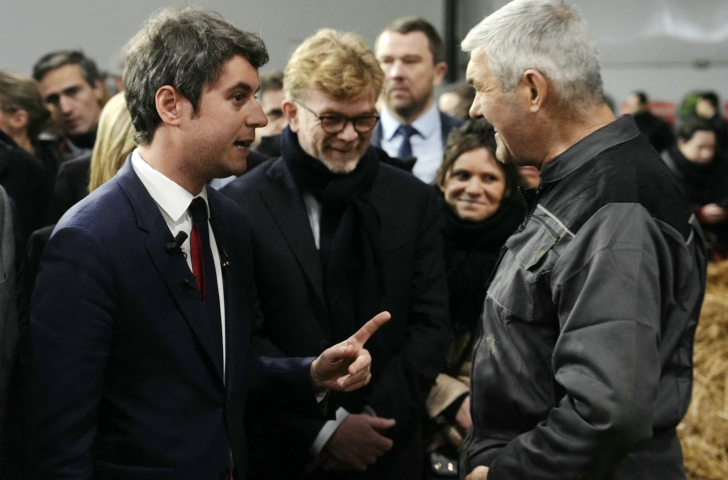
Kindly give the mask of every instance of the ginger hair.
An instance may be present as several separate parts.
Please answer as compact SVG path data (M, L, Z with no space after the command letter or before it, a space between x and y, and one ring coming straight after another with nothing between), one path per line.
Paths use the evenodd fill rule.
M292 100L300 100L305 88L319 90L340 100L354 100L369 95L373 90L378 97L383 85L384 74L374 54L361 37L355 34L336 31L332 29L321 29L313 36L305 40L294 52L285 70L284 77L284 87L287 97Z

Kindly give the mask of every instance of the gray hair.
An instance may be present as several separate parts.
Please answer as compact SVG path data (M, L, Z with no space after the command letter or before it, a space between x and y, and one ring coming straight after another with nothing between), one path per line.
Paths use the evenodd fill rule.
M190 7L173 6L163 9L153 15L130 41L128 45L123 79L127 104L136 132L135 139L139 145L148 145L152 140L155 132L162 121L157 111L155 98L158 90L165 85L171 86L189 101L196 114L204 85L213 85L219 79L228 60L238 55L243 56L256 70L266 63L269 57L264 43L258 35L240 30L224 21L219 14Z
M571 107L585 104L600 104L605 100L596 43L587 31L586 25L579 12L574 6L566 5L560 0L514 0L486 18L473 28L462 42L463 51L483 50L487 56L488 67L491 73L500 79L503 91L511 91L516 87L526 70L534 69L545 75L555 88L560 102Z

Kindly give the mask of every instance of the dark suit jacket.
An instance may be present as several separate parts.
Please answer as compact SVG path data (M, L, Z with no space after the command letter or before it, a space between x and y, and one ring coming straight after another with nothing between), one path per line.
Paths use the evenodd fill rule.
M88 195L89 178L92 151L87 151L82 153L77 157L63 163L59 168L53 191L53 198L49 207L45 225L56 224L66 211Z
M452 129L456 128L462 125L463 121L455 117L450 116L442 112L440 112L442 142L443 148L447 143L447 138ZM378 147L381 147L382 131L381 121L375 125L371 139L371 145Z
M398 426L392 431L396 447L388 455L395 458L406 444L410 446L410 456L406 468L419 468L423 449L421 437L417 435L425 398L442 365L450 337L446 287L438 223L439 213L437 200L431 188L409 174L381 163L372 191L372 198L382 223L383 260L385 291L380 309L389 311L393 318L366 344L372 356L372 383L358 392L340 396L338 401L352 413L361 413L364 404L372 407L380 417L395 418ZM261 353L277 355L317 355L323 346L332 343L332 330L324 300L322 269L302 197L283 159L279 158L230 183L221 191L241 206L252 228L256 279L264 319L256 328L255 342ZM260 414L252 418L250 427L258 441L251 465L251 478L302 478L305 464L311 459L308 449L325 422L314 420L275 421L275 412L266 417ZM286 462L280 462L281 452L285 452ZM359 326L369 319L361 318Z
M251 321L255 314L257 295L253 278L249 228L238 208L220 193L208 188L212 228L221 252L226 252L231 265L223 268L225 299L227 355L225 375L213 359L213 338L199 294L184 284L184 279L195 280L181 253L168 253L164 247L173 238L157 206L128 162L118 175L73 207L60 221L46 249L32 300L28 386L28 462L34 479L217 479L221 470L229 466L231 451L240 472L244 474L248 454L242 422L249 388L262 388L265 403L319 413L310 384L310 359L260 359L250 362L248 349Z

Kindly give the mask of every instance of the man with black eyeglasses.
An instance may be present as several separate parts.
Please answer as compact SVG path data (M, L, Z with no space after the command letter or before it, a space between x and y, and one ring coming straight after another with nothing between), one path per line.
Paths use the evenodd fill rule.
M372 315L368 312L388 310L393 318L369 344L372 355L373 380L370 386L358 393L339 395L335 421L288 420L273 412L257 411L247 419L251 441L249 479L331 479L360 478L385 479L420 478L424 452L422 422L426 396L443 364L450 336L446 288L439 231L437 200L432 189L409 174L382 162L382 152L369 145L378 117L375 103L385 78L379 63L360 36L323 29L298 47L285 70L284 84L286 98L281 107L289 125L282 133L281 157L232 182L222 191L241 206L253 230L255 278L263 315L252 334L257 351L269 355L311 355L347 336Z

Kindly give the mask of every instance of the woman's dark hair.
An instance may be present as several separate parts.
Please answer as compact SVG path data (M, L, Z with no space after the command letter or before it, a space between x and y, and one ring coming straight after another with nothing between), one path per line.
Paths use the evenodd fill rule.
M685 142L689 142L697 131L707 131L716 133L710 122L708 120L698 117L691 117L680 124L677 129L677 137Z
M162 86L170 85L189 101L196 114L204 86L213 84L219 79L228 60L238 55L243 57L257 70L268 61L268 54L262 39L256 34L242 31L224 21L218 14L189 7L169 7L153 15L129 43L125 64L124 81L126 102L136 131L136 142L141 145L149 144L162 121L156 109L155 94Z
M469 151L480 148L486 148L495 158L497 146L495 139L495 131L492 125L483 119L467 120L462 126L454 130L449 134L442 164L437 175L437 184L443 186L448 175L452 170L457 159L463 154ZM523 179L516 166L510 163L496 162L504 174L506 185L503 200L510 199L516 194L517 187L524 184Z

